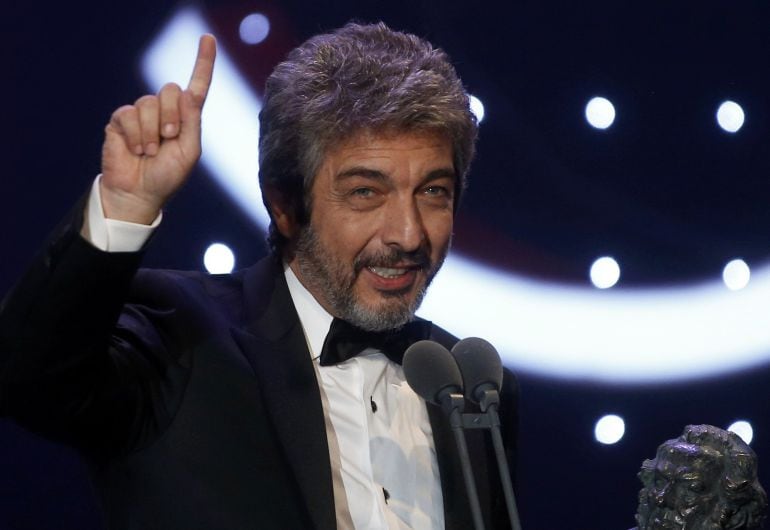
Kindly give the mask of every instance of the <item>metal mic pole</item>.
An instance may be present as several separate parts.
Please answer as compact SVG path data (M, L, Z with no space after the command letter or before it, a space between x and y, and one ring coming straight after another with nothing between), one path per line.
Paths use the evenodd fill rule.
M485 390L484 395L480 402L482 410L486 409L487 416L488 414L494 450L497 461L500 478L502 483L505 502L509 517L512 530L521 530L521 526L519 518L508 465L505 455L504 447L500 429L500 423L499 416L497 412L497 406L499 402L499 396L496 390Z
M454 357L445 347L435 341L419 341L408 348L404 355L403 363L404 373L408 383L416 393L428 402L439 405L448 418L455 440L475 530L485 530L474 476L472 470L463 428L463 411L465 404L463 393L463 379Z
M464 407L464 398L462 394L452 393L448 393L440 398L441 407L448 416L458 450L465 485L475 529L478 530L484 530L483 520L474 476L472 470L463 428L462 411Z

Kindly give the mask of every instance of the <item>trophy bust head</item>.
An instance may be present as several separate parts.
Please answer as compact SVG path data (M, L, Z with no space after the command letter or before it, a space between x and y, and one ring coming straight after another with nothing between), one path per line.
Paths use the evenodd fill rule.
M756 529L761 527L767 505L767 497L757 478L757 457L753 450L736 434L708 425L691 425L686 427L682 435L660 445L654 459L644 461L638 475L643 485L639 495L639 504L636 516L638 530L660 530L679 529L683 530Z

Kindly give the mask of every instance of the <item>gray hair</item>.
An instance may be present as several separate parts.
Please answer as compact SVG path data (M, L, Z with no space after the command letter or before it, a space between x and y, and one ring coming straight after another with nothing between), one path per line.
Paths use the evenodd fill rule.
M470 109L468 96L446 53L417 36L392 30L383 23L367 25L351 23L335 31L313 37L289 53L287 59L276 67L266 82L263 107L260 113L259 178L265 204L272 217L268 242L274 253L279 254L287 242L276 228L267 191L277 193L300 225L306 225L310 216L310 191L314 177L330 147L363 132L389 133L430 131L443 135L452 142L455 174L455 205L460 198L474 151L478 128L476 120Z
M757 458L753 450L735 433L702 425L688 425L678 440L682 442L714 450L724 456L724 471L720 482L721 496L720 510L717 518L721 528L734 528L738 527L748 529L760 528L764 517L764 512L767 505L767 495L758 480ZM740 525L734 522L740 520Z

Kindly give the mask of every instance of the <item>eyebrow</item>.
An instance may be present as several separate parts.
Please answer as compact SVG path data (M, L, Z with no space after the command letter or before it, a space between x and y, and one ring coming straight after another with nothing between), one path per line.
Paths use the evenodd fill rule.
M336 180L343 180L354 177L361 177L378 181L385 182L390 178L388 174L378 170L361 166L356 166L340 172L336 176ZM449 178L455 180L457 176L453 168L437 168L427 174L422 181L424 183L443 178Z
M353 167L341 172L336 175L336 180L342 180L354 177L361 177L381 181L385 181L390 177L381 171L361 166L355 166Z
M444 178L448 178L454 180L458 179L457 178L455 170L451 168L439 168L428 173L428 175L424 178L423 182L428 182Z

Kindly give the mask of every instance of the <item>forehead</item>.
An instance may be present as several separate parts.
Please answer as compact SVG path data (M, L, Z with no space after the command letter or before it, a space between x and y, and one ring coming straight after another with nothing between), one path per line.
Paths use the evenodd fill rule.
M387 130L383 131L361 130L355 132L331 145L327 148L324 163L332 160L339 163L348 159L402 156L418 156L427 160L432 159L446 163L453 163L453 151L452 144L448 136L442 132L431 130L401 131Z
M659 448L657 456L657 469L672 472L676 471L683 472L685 469L693 471L707 470L717 468L720 464L722 457L718 452L712 449L684 443L677 443L675 444L665 444Z

